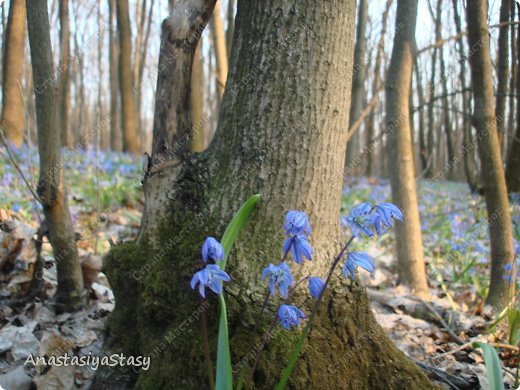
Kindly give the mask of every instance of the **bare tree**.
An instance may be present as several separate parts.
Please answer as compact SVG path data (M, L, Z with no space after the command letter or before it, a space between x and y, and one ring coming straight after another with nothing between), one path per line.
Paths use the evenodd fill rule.
M108 0L109 10L109 63L110 85L110 109L111 127L110 131L111 137L111 149L115 151L122 151L122 136L120 124L120 110L118 89L119 89L118 65L119 51L119 45L116 27L116 0Z
M24 139L25 116L21 84L23 73L23 57L25 44L26 12L25 0L10 0L9 13L7 23L7 31L4 37L5 41L3 57L2 111L1 118L1 126L5 129L7 138L10 142L18 148L22 146Z
M474 98L473 123L476 129L476 136L479 148L483 179L483 186L488 216L489 224L491 255L491 276L489 292L486 303L499 307L508 303L512 296L513 290L513 284L507 282L504 278L505 273L504 266L513 262L514 254L511 217L497 131L497 119L495 115L493 83L492 75L493 71L490 54L490 40L487 22L488 10L486 0L474 0L467 3L467 23L472 85Z
M140 152L138 133L138 115L137 106L134 93L134 81L132 75L131 61L132 55L131 33L128 0L117 0L117 21L118 27L120 48L119 59L119 84L121 97L123 140L123 150L132 153L136 154Z
M220 9L220 1L217 1L214 9L213 16L210 21L213 43L215 50L217 70L217 80L216 80L218 92L219 100L222 98L226 84L228 69L228 56L226 46L226 39Z
M70 52L69 4L68 0L59 0L59 7L60 31L60 43L59 90L58 94L59 108L59 115L58 119L59 123L60 131L61 146L67 146L70 150L73 146L73 139L70 133L70 67L71 63Z
M359 0L357 12L356 35L356 39L354 51L354 63L352 79L352 96L349 119L349 129L354 123L362 113L366 94L365 84L366 72L366 49L367 45L366 32L368 17L368 0ZM347 143L346 162L346 166L349 166L357 157L360 150L360 132L356 131Z
M390 174L393 201L402 209L405 219L404 223L397 225L396 237L397 241L397 254L399 266L399 275L401 282L408 284L417 295L425 298L429 297L423 254L421 227L418 208L418 203L415 184L414 165L411 143L409 104L413 62L413 47L415 39L415 30L417 14L417 0L398 0L396 24L394 43L386 85L386 98L387 144L389 160L393 162Z
M384 54L385 42L385 37L387 26L388 14L393 0L387 0L384 12L383 11L382 20L381 34L378 42L375 63L373 68L374 78L372 88L372 96L379 100L378 98L381 88L381 65ZM366 141L367 143L366 148L368 151L367 157L366 174L370 177L373 173L373 161L374 153L373 149L374 123L375 112L371 112L366 123Z
M517 100L516 109L516 130L511 140L507 164L506 177L508 191L513 192L520 193L520 78L518 74L516 76L516 102ZM516 36L517 41L516 42L516 57L520 51L520 24L517 26L518 30ZM520 5L517 5L518 15L520 15Z
M496 91L496 111L498 139L501 150L503 146L505 119L506 103L508 88L509 64L509 28L508 24L509 20L511 4L511 0L502 0L500 10L500 27L498 43L498 64L497 75L498 83Z
M57 106L55 74L50 36L50 30L46 0L27 0L27 20L35 90L38 134L38 145L40 157L40 175L38 185L38 193L42 203L48 230L48 236L52 246L56 264L58 277L58 284L56 296L56 303L59 310L76 310L84 307L86 296L83 286L83 279L75 240L75 236L68 207L67 198L62 178L62 170L60 158L60 134L56 124L58 111Z
M467 85L466 76L466 56L463 41L464 40L460 39L457 42L457 49L459 57L460 69L459 75L463 92L462 98L463 124L463 152L464 170L469 188L472 193L476 193L478 189L478 178L476 172L475 156L474 152L471 122L467 114L470 112L471 100L471 95L470 91L466 90ZM457 34L461 36L462 30L462 25L460 15L458 8L457 0L453 0L454 20Z

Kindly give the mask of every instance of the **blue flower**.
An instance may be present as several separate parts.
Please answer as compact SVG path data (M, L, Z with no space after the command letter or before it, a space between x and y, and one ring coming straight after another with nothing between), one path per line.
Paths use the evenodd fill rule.
M287 298L288 288L292 284L294 280L289 267L284 261L279 265L275 265L271 263L268 267L264 269L261 278L262 280L269 276L269 289L272 295L275 295L275 290L276 286L278 286L280 293L283 298Z
M202 247L202 256L204 263L207 263L209 259L210 259L216 262L224 259L224 251L222 246L215 238L211 237L207 237Z
M378 235L384 234L389 228L393 226L394 219L395 220L403 221L403 215L401 211L398 207L391 203L383 203L375 206L375 212L378 218L375 220L374 226Z
M313 299L317 299L321 293L324 287L325 283L321 278L317 277L311 277L307 280L309 281L308 288L309 286L309 291Z
M307 216L304 212L291 210L286 213L285 219L285 223L282 228L285 230L287 235L291 234L298 235L302 235L309 236L311 232L311 228Z
M282 327L290 331L290 327L299 325L300 321L298 320L306 318L303 312L296 307L291 305L287 305L283 304L285 305L281 305L278 311L278 318Z
M198 282L199 285L199 292L202 297L205 298L205 287L208 287L212 290L217 294L221 294L223 289L222 285L222 281L228 282L231 280L229 275L224 271L220 269L218 265L214 264L208 264L205 268L195 273L191 280L190 284L192 289L194 289Z
M353 279L355 279L355 270L358 265L369 272L374 272L374 265L372 260L369 255L365 252L351 252L347 254L347 259L342 269L344 277L348 277L349 276Z
M354 208L347 217L346 221L352 231L352 235L358 237L362 236L364 234L369 237L373 236L372 228L377 219L377 215L371 214L372 206L367 202L359 205Z
M12 211L15 212L19 212L21 208L21 205L18 203L13 203L11 207Z
M285 255L290 247L291 254L293 259L296 263L301 264L303 260L303 256L309 260L312 260L312 255L314 251L310 244L305 236L299 235L294 236L286 238L283 245L283 251Z

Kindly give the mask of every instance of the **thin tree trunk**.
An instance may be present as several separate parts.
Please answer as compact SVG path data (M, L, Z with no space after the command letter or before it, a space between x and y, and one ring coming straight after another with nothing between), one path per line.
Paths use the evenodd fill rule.
M453 169L452 165L455 160L455 154L452 133L452 127L450 111L450 105L448 99L448 83L446 71L446 67L444 57L444 47L439 47L439 56L443 96L442 103L444 119L444 132L445 130L448 164L449 170L448 175L448 179L453 179ZM442 16L442 0L438 0L436 24L436 40L441 40L442 38L441 30L442 22L441 18Z
M363 104L366 93L365 87L366 69L366 29L368 18L368 0L360 0L358 4L356 30L356 41L354 51L354 65L352 79L352 96L349 119L349 129L357 119L363 110ZM347 146L346 159L345 166L350 166L357 158L360 152L360 131L353 134L352 138L348 141ZM353 173L360 172L357 166Z
M463 155L465 176L471 193L476 193L478 189L478 178L476 172L475 156L471 122L468 118L471 110L471 95L469 91L466 91L467 82L466 81L466 56L463 41L458 39L457 46L460 65L459 67L460 71L459 75L463 91L463 104L462 108L463 114ZM453 0L454 19L457 33L459 35L462 31L462 25L458 7L457 0Z
M225 88L228 71L228 56L226 46L226 39L220 9L220 1L217 1L215 7L210 23L213 42L215 48L217 71L217 78L216 82L218 91L219 101L221 101Z
M56 297L57 309L66 311L77 310L84 306L86 298L83 287L83 279L75 240L75 236L68 208L67 198L63 184L60 156L60 133L56 126L57 114L57 106L55 79L47 6L47 0L27 0L27 20L35 89L38 133L38 142L40 158L40 176L38 186L38 193L41 200L48 228L48 236L52 246L58 275L58 283Z
M434 144L435 116L434 117L435 109L434 104L428 104L428 122L427 145L427 156L426 156L428 163L427 169L425 173L425 177L429 178L433 177L434 157L433 158ZM436 66L438 49L435 48L432 55L431 73L431 77L429 87L429 98L431 99L435 96L436 74Z
M387 0L385 9L383 13L382 20L381 34L378 42L374 70L374 79L372 87L372 96L378 96L381 89L381 65L384 52L386 30L389 11L393 0ZM374 174L373 161L374 152L373 148L374 126L374 120L375 114L373 111L369 116L366 125L366 135L367 133L366 142L367 158L366 175L370 176ZM374 103L377 105L378 102Z
M396 225L397 254L399 266L399 275L401 282L409 285L415 294L424 298L429 298L428 286L426 279L423 255L422 238L414 176L413 154L411 148L409 114L409 99L413 66L413 49L417 12L417 0L398 0L396 26L393 48L386 86L386 94L388 147L388 155L393 164L393 168L390 175L393 201L402 209L405 218L404 222Z
M259 303L265 294L265 285L259 280L258 272L280 254L281 224L287 209L308 210L313 228L312 242L316 250L314 260L301 267L292 267L296 278L311 271L322 276L343 237L339 225L342 179L348 120L355 2L347 0L324 5L313 0L300 0L287 7L286 1L254 2L246 0L238 4L228 88L225 93L217 131L209 148L203 153L187 156L180 165L152 165L145 180L146 206L139 242L115 248L107 260L107 270L118 301L111 331L130 350L137 354L154 355L150 369L139 373L136 388L171 388L198 389L207 387L198 323L192 323L178 336L171 333L200 305L196 293L189 289L189 277L196 270L194 262L204 236L212 233L218 238L231 217L245 199L255 192L263 193L262 201L240 236L228 261L228 270L233 276L232 293L227 296L234 369L259 339L252 334ZM349 388L428 389L432 387L421 372L392 345L373 317L364 288L357 283L342 283L334 277L335 286L328 291L301 360L297 364L288 388L311 388L328 389ZM170 93L168 104L157 98L155 134L165 131L178 134L167 137L175 142L185 134L184 122L168 122L168 127L159 129L157 119L163 116L172 118L171 111L190 116L183 102L191 75L172 71L179 65L173 63L160 75L157 96L164 90ZM291 344L295 333L277 332L258 367L256 388L273 388L280 376L280 362L286 361L291 349L277 347ZM182 45L188 32L171 30L183 22L179 17L205 21L211 11L201 7L198 18L189 13L192 3L181 3L188 7L187 17L176 9L162 27L170 28L163 35ZM217 314L215 300L211 295L207 314L211 347L216 343ZM163 37L160 64L171 48ZM172 88L170 78L178 81L181 92ZM158 250L165 254L158 262L153 260ZM168 336L167 348L157 347ZM116 377L99 372L98 377ZM175 56L173 61L183 61L184 57ZM277 308L269 304L269 313ZM326 83L328 88L315 88Z
M60 57L59 80L59 91L58 95L59 105L59 122L61 146L65 146L69 149L73 149L73 140L70 133L70 67L71 63L70 54L70 38L69 15L69 4L68 0L59 0L59 7L60 31Z
M516 84L516 126L516 131L511 141L510 146L507 164L506 178L508 191L511 192L520 193L520 78L518 74L518 69L517 67ZM520 23L517 27L518 29L516 38L517 49L516 47L517 57L520 52ZM520 16L520 5L517 5L517 12Z
M24 139L24 133L25 119L23 99L21 88L23 72L23 62L25 42L26 16L26 9L25 0L10 0L9 11L7 26L7 30L4 38L6 43L4 47L3 56L3 73L1 125L5 132L6 137L12 144L18 148L22 146Z
M122 136L120 124L120 116L119 95L118 91L119 87L118 66L119 50L119 43L116 29L116 0L108 0L109 10L109 25L110 29L109 36L109 62L110 84L110 110L111 120L110 124L111 144L111 149L115 151L122 151Z
M507 24L510 14L511 0L502 0L500 10L500 24L505 24L500 27L498 42L498 63L497 76L498 82L496 92L496 112L498 138L501 152L503 147L505 122L506 101L508 90L509 64L509 27Z
M119 35L120 50L119 61L119 83L121 98L123 138L123 150L137 155L140 151L138 132L138 115L133 86L134 82L131 69L132 47L131 41L132 37L130 24L128 0L117 0L117 20Z
M415 54L414 63L414 71L416 80L417 90L419 105L419 132L418 136L419 140L419 155L421 163L421 172L426 172L429 163L427 147L425 137L426 136L425 131L424 105L425 105L421 74L419 67L418 58ZM416 50L416 46L414 42L414 47Z
M489 292L486 302L499 308L508 303L513 293L514 283L509 283L504 279L505 273L504 266L513 263L514 254L511 217L497 131L497 125L495 113L493 83L492 75L493 69L491 64L489 34L487 22L487 0L475 0L467 3L468 42L471 51L469 56L471 69L472 86L474 97L473 123L476 129L483 175L483 183L489 222L491 257L491 276Z

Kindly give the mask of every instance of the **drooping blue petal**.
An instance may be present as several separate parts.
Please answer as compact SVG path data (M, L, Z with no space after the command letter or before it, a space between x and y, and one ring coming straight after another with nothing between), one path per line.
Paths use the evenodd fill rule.
M289 267L284 261L278 265L271 264L265 268L262 274L262 280L268 277L269 278L268 282L270 293L275 296L277 286L283 298L287 298L288 290L292 284L294 280Z
M219 268L219 266L215 264L208 264L205 268L195 273L192 278L190 284L193 290L198 283L199 285L199 292L202 297L205 297L205 287L209 287L213 291L218 294L222 293L222 281L229 282L231 279L227 273Z
M343 275L346 277L351 277L353 280L355 277L355 270L358 266L370 272L374 272L374 265L372 260L369 255L365 252L351 252L347 254L347 259L343 267Z
M395 205L391 203L382 203L374 207L374 211L377 218L375 221L374 226L378 235L384 234L387 230L393 226L394 220L403 221L403 216L402 211Z
M300 319L304 319L305 317L304 313L299 309L295 306L289 305L281 305L278 311L278 318L281 325L284 329L290 330L291 326L295 326L299 325Z
M355 207L347 217L346 222L351 229L353 235L357 237L364 235L371 237L373 234L372 230L377 220L377 215L371 214L372 208L369 202L365 202Z
M222 245L213 237L207 237L203 244L201 252L202 252L202 256L204 263L208 263L210 259L216 262L224 259L224 251Z
M291 210L286 213L285 219L285 223L283 227L287 235L292 234L296 235L300 235L304 234L306 236L310 235L311 229L308 219L307 215L301 211Z
M301 235L296 236L287 238L284 243L284 248L290 245L289 241L293 240L292 244L290 248L292 258L296 263L300 264L303 262L303 258L307 258L308 260L312 260L312 256L314 252L313 248L311 246L306 237Z
M325 283L321 278L317 277L310 277L308 280L309 291L313 299L317 299L321 293L324 287Z

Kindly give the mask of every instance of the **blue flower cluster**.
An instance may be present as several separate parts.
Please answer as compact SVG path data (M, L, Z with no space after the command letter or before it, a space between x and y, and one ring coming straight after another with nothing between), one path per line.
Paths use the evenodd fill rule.
M379 235L384 234L389 228L393 227L394 220L403 221L403 215L400 209L392 203L382 203L372 207L370 203L366 202L359 205L354 208L344 221L350 228L353 236L360 237L364 235L370 237L374 236L374 231Z
M309 294L318 304L334 268L344 256L346 259L342 269L344 277L355 279L356 268L360 267L369 272L374 272L374 263L368 254L364 252L347 252L348 247L354 237L379 235L383 234L393 225L395 220L403 221L403 214L398 207L390 203L382 203L373 207L368 203L363 203L353 209L346 219L346 224L351 228L352 237L338 256L331 267L327 282L317 276L307 276L296 283L286 260L289 253L296 264L302 264L304 259L312 262L314 250L309 242L309 237L312 232L308 216L302 211L292 210L286 213L283 229L286 235L283 245L283 256L279 264L270 263L262 272L261 279L267 282L268 292L262 310L270 296L275 296L277 291L284 300L278 310L277 317L282 327L288 330L292 327L300 325L300 320L305 319L305 315L298 307L288 304L290 294L300 283L307 281ZM217 294L221 294L223 289L222 283L231 281L229 275L219 267L218 263L224 259L224 251L221 244L214 237L207 237L202 247L202 260L205 266L192 277L191 282L192 290L198 285L200 295L205 298L205 290L207 286Z
M190 283L192 289L195 289L196 285L199 284L199 292L202 297L205 298L205 288L208 287L217 294L221 294L223 289L222 282L228 282L232 279L226 272L222 270L218 264L210 263L210 261L217 262L224 260L224 251L222 246L214 237L207 237L202 247L202 259L205 266L204 268L194 274Z

